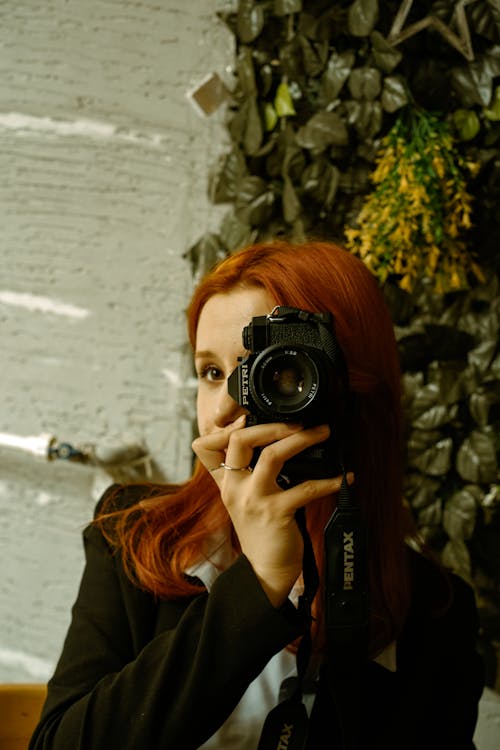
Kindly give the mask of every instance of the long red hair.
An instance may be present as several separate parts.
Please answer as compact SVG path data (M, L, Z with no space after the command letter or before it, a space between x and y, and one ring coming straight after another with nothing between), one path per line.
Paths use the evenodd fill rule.
M411 594L404 545L408 536L415 533L410 514L403 501L402 416L400 367L392 320L382 294L373 276L359 259L332 242L312 241L295 244L280 240L260 243L239 251L218 263L198 284L187 310L189 340L194 348L198 321L204 305L214 294L227 292L239 286L257 286L266 290L277 303L314 311L328 311L334 315L337 337L346 359L351 390L356 394L356 405L351 418L354 445L352 468L355 474L354 495L361 507L368 533L372 630L372 652L378 651L398 634L406 615ZM103 509L104 514L98 521L108 537L121 552L126 571L140 586L160 597L180 597L192 595L200 589L182 573L198 559L207 537L229 521L214 480L200 462L196 462L192 477L181 486L151 486L147 498L132 507L114 513L111 500ZM332 511L331 501L314 504L307 510L307 522L320 573L323 559L322 544L323 529ZM316 596L315 617L321 623L322 613L321 596Z

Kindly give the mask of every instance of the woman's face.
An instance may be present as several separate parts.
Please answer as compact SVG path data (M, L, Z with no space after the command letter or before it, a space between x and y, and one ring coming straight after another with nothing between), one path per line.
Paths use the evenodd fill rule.
M245 411L228 393L227 379L238 364L238 357L246 354L242 341L242 330L250 322L252 317L269 314L277 304L264 289L256 287L238 288L226 293L216 294L209 299L202 309L197 327L195 351L195 366L198 379L197 414L199 432L202 436L223 428L232 422Z

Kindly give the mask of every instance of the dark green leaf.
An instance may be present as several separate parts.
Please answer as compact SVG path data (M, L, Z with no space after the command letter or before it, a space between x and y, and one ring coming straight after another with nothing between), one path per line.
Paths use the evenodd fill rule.
M451 464L451 458L453 443L452 438L443 438L419 455L411 459L410 465L418 469L423 473L432 476L440 476L445 474L449 471Z
M327 211L331 210L334 204L339 184L339 180L340 174L339 170L335 165L329 164L325 172L322 186L323 190L323 197L322 201L323 205Z
M373 30L378 19L378 4L377 0L355 0L349 8L348 17L348 27L351 34L356 37L364 37L369 35Z
M381 91L381 75L378 69L366 66L353 69L349 77L348 84L350 92L354 99L371 101L377 98Z
M383 109L387 112L392 113L404 106L408 103L406 84L401 76L387 76L384 80L381 101Z
M286 147L282 167L282 175L287 175L295 183L300 182L301 176L304 170L306 163L303 150L296 144L292 143Z
M448 405L454 404L464 399L477 388L477 379L474 375L472 368L468 366L464 367L462 363L458 360L452 360L450 361L434 361L429 364L427 371L427 379L429 385L436 385L439 390L439 401Z
M439 481L423 475L419 473L408 473L405 489L405 496L409 497L410 503L412 508L418 511L431 504L435 501L440 485Z
M500 85L495 88L493 99L490 107L483 110L484 115L488 120L496 122L500 120Z
M469 397L469 409L471 415L480 428L486 428L490 419L490 411L492 407L496 407L497 413L500 413L500 378L490 382L484 382L482 386L474 393Z
M305 82L306 78L304 74L304 68L302 56L302 49L298 37L294 36L291 41L282 45L280 49L279 55L281 71L282 75L290 81Z
M282 199L283 216L286 223L291 224L296 221L301 212L302 208L292 183L289 177L285 175L283 188Z
M326 158L320 157L312 162L303 172L301 181L303 190L308 194L318 203L322 205L328 210L332 209L339 182L339 172L338 168L330 163Z
M265 172L270 181L282 176L283 168L283 162L285 151L282 140L278 137L277 145L269 154L265 162Z
M498 350L498 335L495 338L484 341L472 351L469 354L469 362L484 376L489 369L494 357Z
M236 72L239 90L245 97L255 95L257 92L257 87L255 77L255 71L251 48L242 45L239 52L236 63Z
M227 249L231 253L252 243L255 239L255 231L247 224L238 218L232 209L224 217L221 223L220 230L220 236L222 241Z
M286 170L291 161L291 155L290 148L302 155L302 150L296 145L294 131L292 126L287 123L285 128L281 128L273 133L270 139L273 143L273 147L265 161L265 173L268 180L272 180L282 177L284 166L284 162L286 157ZM303 169L303 165L299 168Z
M207 233L200 238L183 256L190 262L193 278L196 281L206 274L206 272L214 266L216 262L223 258L228 254L220 236L214 233Z
M247 101L244 101L229 120L228 125L228 130L233 142L240 145L243 143L247 120L247 112L248 106Z
M466 543L460 539L451 539L445 546L441 554L441 562L452 570L466 581L471 582L471 557Z
M253 0L239 0L237 18L237 34L242 43L249 43L255 40L260 34L263 28L265 19L263 7Z
M479 427L485 427L488 423L489 411L491 404L490 400L484 391L479 391L481 392L473 393L470 397L469 404L469 408L471 415Z
M242 107L242 111L246 110L245 126L242 143L244 151L251 156L258 151L261 145L263 137L263 126L260 115L258 104L256 97L249 97L245 104L246 106Z
M475 495L466 486L464 488L456 492L446 501L443 513L443 525L450 538L458 540L468 540L472 535L476 521L477 505Z
M486 431L474 430L462 443L458 449L456 461L456 467L459 474L464 480L477 483L493 482L497 479L498 471L495 446L491 437Z
M237 147L233 147L231 151L220 156L215 165L209 172L208 183L208 194L211 202L215 204L227 202L233 199L237 192L239 183L246 171L246 164L242 153Z
M492 96L492 77L490 71L486 68L484 60L469 65L452 69L451 74L451 79L453 87L461 98L462 106L468 108L474 105L489 106Z
M481 0L472 5L467 11L470 16L470 25L474 28L477 33L482 35L493 42L500 42L500 7L497 0Z
M275 149L278 134L275 129L274 131L267 135L267 136L263 141L260 148L253 154L252 153L252 157L258 158L267 156L269 154ZM263 111L262 116L263 128L265 123L264 119L265 115Z
M312 116L308 122L298 130L296 137L297 143L304 148L311 150L318 153L331 145L346 145L349 139L346 125L336 112L321 112Z
M297 39L302 50L303 64L305 73L309 76L316 77L324 70L328 55L328 42L313 42L303 35L298 35Z
M442 519L442 508L440 500L435 500L434 502L419 511L418 516L419 527L421 525L425 527L440 526Z
M255 175L246 175L239 183L237 192L235 196L235 201L238 206L243 206L245 203L250 202L267 191L267 182L262 178Z
M361 139L372 139L379 131L382 124L383 114L382 107L379 101L349 100L344 103L344 108L348 114L349 124L354 126Z
M413 385L411 409L411 417L412 421L438 403L439 395L439 389L435 383L427 383L422 386L422 376L418 377L418 375Z
M399 63L403 56L400 50L387 42L380 32L375 30L371 33L370 38L372 45L372 54L375 65L381 70L386 73L391 73Z
M500 75L500 45L495 45L487 50L483 58L485 71L493 77Z
M302 34L311 39L318 39L318 25L321 21L321 17L310 14L305 10L298 17L297 29L298 33Z
M326 69L321 80L322 89L325 102L332 102L336 100L345 82L348 78L351 70L355 62L355 54L351 51L346 51L339 54L334 50L328 61Z
M302 10L302 0L274 0L274 13L278 16L283 16L301 12Z
M289 232L291 242L299 243L304 242L308 239L308 230L306 229L307 223L304 214L300 214L293 223Z
M259 227L265 225L271 216L276 196L272 190L268 190L255 198L250 202L240 207L236 207L235 211L239 219L245 223L253 227Z
M407 440L407 444L408 454L411 459L421 454L433 446L439 441L441 434L439 430L430 431L420 430L412 430Z
M436 404L418 416L413 422L413 426L419 429L430 430L444 425L455 419L458 409L458 405L449 406L444 404Z

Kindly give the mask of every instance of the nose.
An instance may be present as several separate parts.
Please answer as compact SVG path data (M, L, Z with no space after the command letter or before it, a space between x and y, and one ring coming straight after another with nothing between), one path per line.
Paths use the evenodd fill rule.
M215 424L218 428L222 428L233 422L236 419L242 414L247 413L245 409L239 405L237 401L232 398L229 394L226 387L221 389L216 406L215 419L214 418Z

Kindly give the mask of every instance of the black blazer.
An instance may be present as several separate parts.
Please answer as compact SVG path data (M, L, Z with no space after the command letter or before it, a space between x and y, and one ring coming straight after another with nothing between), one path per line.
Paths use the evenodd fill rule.
M83 533L86 562L68 633L55 672L48 684L48 694L39 723L30 742L30 750L193 750L209 738L232 712L251 681L257 677L271 657L304 632L303 619L289 602L280 609L273 608L260 586L247 559L242 555L217 578L211 590L186 600L158 600L134 586L124 573L119 555L114 555L98 529L90 525ZM392 673L370 660L363 669L360 730L362 747L407 750L472 750L479 701L484 684L482 662L476 650L478 620L473 591L465 582L452 574L453 602L445 614L435 615L432 606L443 585L443 577L426 559L410 550L414 592L411 612L397 645L397 673ZM331 747L340 750L338 722L327 691L321 683L311 718L309 749ZM123 492L124 503L136 500L138 490L130 488Z

